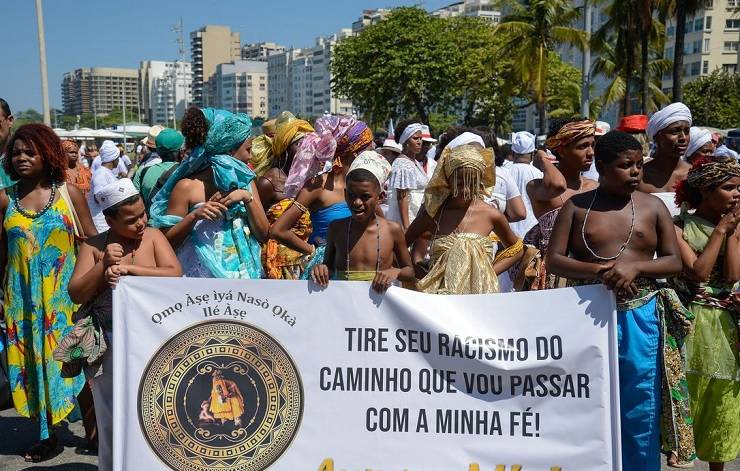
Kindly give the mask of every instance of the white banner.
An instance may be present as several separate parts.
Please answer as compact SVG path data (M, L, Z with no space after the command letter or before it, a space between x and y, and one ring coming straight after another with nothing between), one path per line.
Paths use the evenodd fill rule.
M432 296L392 287L383 297L372 292L366 282L332 282L325 291L305 282L259 280L173 279L126 277L114 291L115 469L120 470L314 470L492 470L498 465L520 465L522 470L619 470L618 382L614 298L601 286L524 293L466 296Z

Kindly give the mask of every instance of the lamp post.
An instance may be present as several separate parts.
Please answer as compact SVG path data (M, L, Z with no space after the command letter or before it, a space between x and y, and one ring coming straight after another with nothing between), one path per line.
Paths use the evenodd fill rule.
M38 31L39 51L40 64L41 80L44 124L48 126L51 125L48 89L48 82L46 58L45 38L43 17L42 0L36 0L36 11Z

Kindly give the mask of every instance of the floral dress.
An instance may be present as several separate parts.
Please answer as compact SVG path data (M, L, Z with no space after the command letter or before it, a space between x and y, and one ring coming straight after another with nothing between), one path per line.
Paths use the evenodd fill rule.
M5 345L0 341L0 350L7 349L10 383L15 408L20 415L40 419L40 439L48 439L50 426L64 419L76 406L76 398L84 384L83 374L73 378L62 378L61 363L53 359L52 354L58 342L73 327L72 316L76 306L70 299L67 288L76 262L74 228L70 209L61 197L46 211L32 219L16 210L14 194L11 190L3 224L7 235L7 256L4 309L7 325L7 339ZM50 424L47 415L51 417Z

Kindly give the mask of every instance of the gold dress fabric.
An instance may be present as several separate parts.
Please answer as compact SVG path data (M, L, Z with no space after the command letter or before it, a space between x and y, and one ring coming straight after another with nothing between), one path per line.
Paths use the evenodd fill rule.
M499 293L499 282L494 269L493 248L494 243L489 237L471 233L453 233L448 235L436 237L432 242L431 251L431 268L428 274L417 284L419 291L431 294L476 294Z
M353 270L348 271L337 271L334 277L336 280L347 281L368 281L372 282L374 279L377 272L373 270L369 271Z

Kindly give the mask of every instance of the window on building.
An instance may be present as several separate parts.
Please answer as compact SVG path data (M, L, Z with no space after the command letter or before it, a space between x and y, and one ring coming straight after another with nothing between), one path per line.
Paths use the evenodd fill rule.
M736 73L737 69L737 64L736 64L732 63L734 64L723 64L722 68L723 70L724 71L730 73Z
M727 4L728 8L734 8L738 6L740 6L740 0L727 0Z
M735 30L740 29L740 18L731 18L726 20L725 30Z
M701 63L699 62L695 62L691 64L691 68L690 73L691 76L695 76L700 74L700 69Z
M705 0L704 3L704 8L707 9L712 9L713 7L713 0Z
M685 24L685 33L689 33L693 32L693 21L689 20L687 20Z
M723 48L723 52L738 52L740 44L740 42L738 41L725 41L724 44Z
M709 73L709 62L705 60L704 62L703 60L702 73L704 75Z
M705 20L705 30L707 31L711 30L712 17L711 16L707 16Z
M705 38L704 40L704 44L703 51L704 52L706 53L710 51L710 40L709 38Z
M671 59L669 58L673 58L674 54L674 49L672 46L665 48L665 57Z
M699 31L703 30L704 24L704 18L702 17L697 19L694 22L694 31Z
M669 26L667 29L666 35L669 37L670 37L674 36L675 32L675 26Z
M701 48L702 44L702 42L701 40L697 40L693 42L692 49L692 53L696 54L702 52Z

